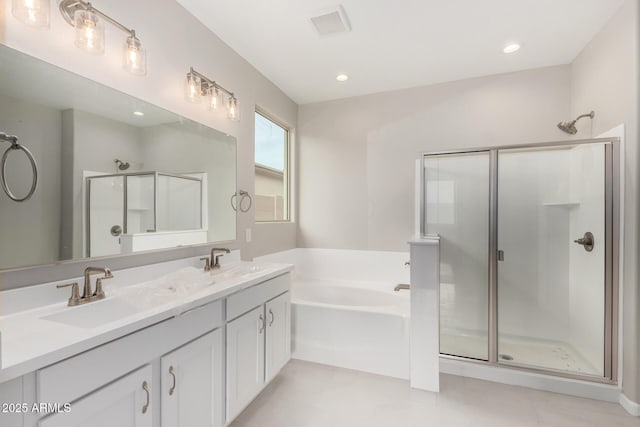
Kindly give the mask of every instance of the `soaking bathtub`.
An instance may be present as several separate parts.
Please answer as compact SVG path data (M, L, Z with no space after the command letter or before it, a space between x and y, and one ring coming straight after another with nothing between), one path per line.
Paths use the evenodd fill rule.
M409 282L409 268L404 265L408 258L408 252L394 252L342 250L298 248L261 257L256 260L295 264L292 285L292 358L405 379L409 378L409 294L408 290L394 291L395 285Z

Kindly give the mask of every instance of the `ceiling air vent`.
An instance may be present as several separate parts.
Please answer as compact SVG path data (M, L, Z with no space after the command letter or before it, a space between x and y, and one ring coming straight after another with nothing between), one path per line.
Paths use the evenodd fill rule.
M334 7L320 11L317 15L310 18L313 25L319 35L323 36L347 32L351 30L347 16L342 6L339 5Z

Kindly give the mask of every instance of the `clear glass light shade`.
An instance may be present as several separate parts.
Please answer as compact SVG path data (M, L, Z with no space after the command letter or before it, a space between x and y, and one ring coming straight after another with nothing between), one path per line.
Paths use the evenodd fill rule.
M229 97L227 104L227 118L233 121L239 121L240 119L240 115L238 102L236 98L234 97Z
M49 28L50 18L50 13L49 0L12 0L12 13L15 18L24 23L30 26L38 28Z
M222 95L219 91L217 87L213 87L209 89L208 94L208 99L209 109L213 111L217 111L220 106L223 102Z
M191 73L188 73L185 83L185 98L189 101L195 103L199 103L201 99L201 81L199 77Z
M126 40L124 46L123 68L134 75L146 75L146 51L139 39L134 36L129 36Z
M75 43L77 47L89 53L100 55L104 53L105 45L105 29L104 24L97 15L89 11L81 10L76 10L74 14L74 20L76 31Z

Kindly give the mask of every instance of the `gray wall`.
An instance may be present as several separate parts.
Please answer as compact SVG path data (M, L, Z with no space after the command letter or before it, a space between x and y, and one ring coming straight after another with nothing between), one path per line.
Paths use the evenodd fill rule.
M640 300L638 268L638 184L639 180L638 167L639 158L638 109L639 92L638 79L640 74L639 59L639 6L636 0L627 0L619 11L593 40L588 44L571 65L571 117L595 109L596 115L591 125L587 120L580 124L580 130L588 132L591 126L594 137L624 122L625 126L625 196L623 296L623 371L622 384L624 393L633 401L640 402L640 367L638 360L640 353Z
M299 163L299 214L298 247L311 247L388 250L408 250L406 243L414 231L414 164L419 152L562 139L567 137L554 125L569 116L570 108L569 66L559 66L398 91L301 106L298 119Z
M39 168L39 180L37 189L31 199L21 203L13 202L0 189L0 238L4 242L11 241L14 245L0 244L0 268L21 265L48 263L58 260L59 244L60 204L61 119L61 111L21 100L0 96L0 132L18 136L20 142L33 153ZM17 197L24 197L30 188L32 180L31 166L23 152L12 151L7 162L7 176L10 187ZM5 142L0 142L0 157L10 145ZM37 120L40 126L34 128L32 120ZM12 218L21 218L14 222Z

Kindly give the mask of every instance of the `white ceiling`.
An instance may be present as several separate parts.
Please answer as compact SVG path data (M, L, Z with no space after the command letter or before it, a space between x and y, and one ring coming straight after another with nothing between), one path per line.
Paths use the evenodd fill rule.
M622 0L341 0L351 25L352 32L322 37L317 35L309 19L322 9L337 5L335 0L177 0L182 5L295 101L301 104L527 69L570 63L622 4ZM517 41L523 46L520 51L511 55L502 54L502 48L510 41ZM347 73L351 79L340 84L334 79L338 73Z

